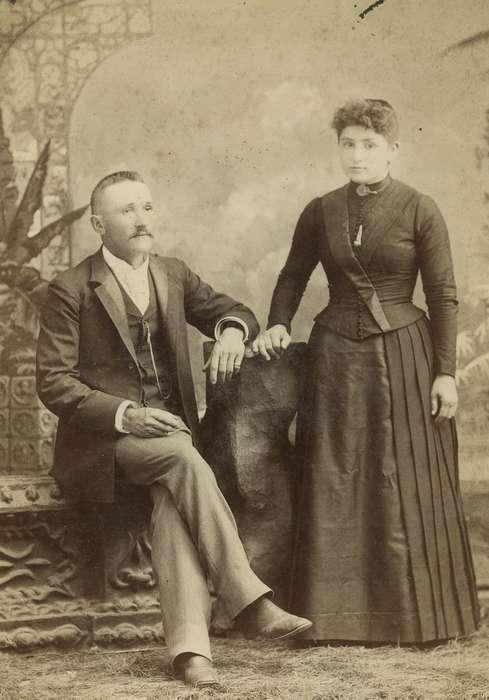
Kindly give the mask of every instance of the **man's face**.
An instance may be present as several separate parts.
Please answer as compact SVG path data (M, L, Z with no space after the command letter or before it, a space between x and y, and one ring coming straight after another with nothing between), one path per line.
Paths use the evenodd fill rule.
M97 212L92 218L92 223L95 229L100 233L103 243L111 253L129 263L138 262L145 258L151 250L154 241L152 232L153 218L153 205L150 191L145 183L127 180L111 184L99 194L97 205Z
M356 183L370 184L381 181L388 173L390 164L396 156L399 148L398 141L390 143L384 137L373 130L359 125L346 127L341 133L338 141L341 164L345 173L350 180Z

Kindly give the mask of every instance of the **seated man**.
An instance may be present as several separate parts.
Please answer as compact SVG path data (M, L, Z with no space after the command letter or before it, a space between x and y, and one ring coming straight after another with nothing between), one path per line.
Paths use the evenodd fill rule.
M101 237L102 247L71 270L61 273L50 285L38 343L38 393L45 405L59 417L53 474L70 496L104 503L113 501L116 467L132 483L149 486L154 506L151 525L153 564L159 585L164 630L171 661L188 684L198 686L218 684L212 665L209 638L210 598L206 583L207 574L232 618L247 635L271 639L292 637L310 626L310 621L286 613L270 601L271 590L252 572L237 532L235 521L210 468L196 449L198 421L189 358L186 321L216 341L208 363L211 382L224 381L238 371L244 355L244 342L259 332L253 312L224 294L217 293L179 260L150 254L153 241L153 207L150 191L136 172L117 172L100 180L91 197L92 225Z

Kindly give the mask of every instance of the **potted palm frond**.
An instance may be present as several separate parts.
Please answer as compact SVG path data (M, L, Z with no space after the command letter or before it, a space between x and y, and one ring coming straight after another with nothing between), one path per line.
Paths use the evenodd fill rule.
M32 232L35 216L42 205L50 152L50 141L46 143L35 165L23 194L19 201L19 192L15 182L15 171L8 139L5 134L0 109L0 375L32 374L33 370L39 308L43 301L47 285L36 268L28 265L44 250L55 237L65 233L70 225L82 216L87 207L83 207L64 215L36 232Z

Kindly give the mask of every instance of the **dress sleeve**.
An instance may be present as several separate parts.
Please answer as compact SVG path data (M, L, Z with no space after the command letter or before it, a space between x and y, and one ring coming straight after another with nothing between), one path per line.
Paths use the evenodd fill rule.
M416 218L416 247L422 282L432 328L435 357L435 373L455 376L456 366L456 346L458 302L448 232L442 215L434 201L426 195L422 195L417 207Z
M318 243L318 210L319 200L315 199L306 206L299 219L294 234L290 251L286 262L279 275L272 297L270 311L267 324L267 328L277 324L284 324L290 333L292 320L297 310L311 275L319 260Z

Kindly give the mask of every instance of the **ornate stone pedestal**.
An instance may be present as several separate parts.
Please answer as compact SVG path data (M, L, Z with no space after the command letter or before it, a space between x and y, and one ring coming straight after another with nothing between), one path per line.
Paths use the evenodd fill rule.
M2 479L3 486L14 495L10 505L3 503L0 509L0 648L28 648L44 645L100 645L145 643L162 639L162 629L146 531L147 511L138 507L138 517L131 522L131 510L127 503L100 511L96 514L84 512L75 504L63 500L49 476L30 479ZM28 495L33 493L39 494L34 505Z
M57 485L46 473L51 465L56 420L40 403L36 396L34 376L7 377L0 377L1 455L0 491L0 648L27 648L43 645L100 645L154 641L162 637L156 587L150 561L150 549L145 528L148 521L149 506L143 493L137 489L121 493L117 505L90 512L64 499Z

